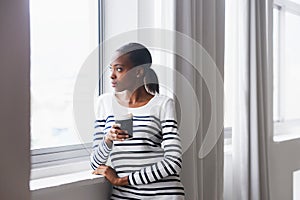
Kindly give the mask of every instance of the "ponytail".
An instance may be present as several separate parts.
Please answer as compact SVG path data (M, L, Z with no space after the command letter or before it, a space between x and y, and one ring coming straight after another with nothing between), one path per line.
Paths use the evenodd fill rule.
M145 74L144 81L145 87L148 92L153 94L158 93L159 93L159 85L158 78L156 73L153 69L149 67L145 67Z

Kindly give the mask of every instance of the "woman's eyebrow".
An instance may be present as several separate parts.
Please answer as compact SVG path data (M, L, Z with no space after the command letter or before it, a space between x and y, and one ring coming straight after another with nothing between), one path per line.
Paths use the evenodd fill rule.
M114 67L121 66L126 66L123 64L117 64L119 63L112 65L111 64L109 65L113 67L114 65Z

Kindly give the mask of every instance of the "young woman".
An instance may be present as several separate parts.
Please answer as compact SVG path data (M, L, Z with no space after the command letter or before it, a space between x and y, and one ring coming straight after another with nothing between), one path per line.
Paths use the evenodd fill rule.
M164 200L162 199L175 200L184 199L184 189L181 183L179 175L182 166L181 153L181 144L177 129L177 124L175 113L174 101L170 98L159 94L159 88L157 76L151 67L152 60L151 55L146 47L137 43L129 43L118 49L115 54L110 65L111 73L111 84L115 91L114 93L101 95L98 100L97 105L94 140L93 141L93 151L91 154L91 166L94 170L93 174L101 174L113 185L113 189L111 199L149 199ZM133 137L129 137L126 131L119 125L114 123L116 115L131 113L133 116ZM106 165L109 156L111 160L111 167Z

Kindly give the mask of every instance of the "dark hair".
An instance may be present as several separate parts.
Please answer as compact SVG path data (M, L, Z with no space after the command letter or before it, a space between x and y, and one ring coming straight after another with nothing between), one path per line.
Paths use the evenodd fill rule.
M138 66L142 66L144 69L145 74L144 81L145 87L148 92L155 94L155 93L159 93L159 84L157 75L155 71L151 68L152 62L152 58L151 54L147 48L143 45L138 43L129 43L125 45L124 45L118 49L116 51L122 54L123 55L127 54L129 58L133 64L134 67Z

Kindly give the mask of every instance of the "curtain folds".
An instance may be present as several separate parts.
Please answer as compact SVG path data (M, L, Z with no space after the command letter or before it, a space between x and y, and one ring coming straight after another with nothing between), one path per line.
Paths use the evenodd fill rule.
M183 160L182 180L185 187L186 200L216 200L223 199L223 136L223 130L218 130L218 124L223 125L223 83L218 82L219 79L223 80L224 52L224 46L225 4L224 0L187 0L183 1L176 1L176 15L175 30L187 36L204 48L199 51L199 46L193 45L180 39L175 41L175 47L177 51L182 52L181 56L176 55L175 64L176 71L184 77L189 83L196 97L195 101L189 94L187 87L178 78L175 82L175 89L177 97L184 98L185 103L192 109L188 116L183 116L189 119L187 125L189 129L181 131L182 137L184 140L191 131L196 133L192 139L191 144L183 140L183 145L188 144L184 149ZM199 105L199 112L192 111Z
M238 25L237 44L239 51L236 56L237 61L236 72L235 93L234 98L236 107L234 115L233 134L232 140L233 148L233 170L235 174L233 177L233 199L238 200L266 200L270 199L269 192L269 181L268 150L268 136L273 126L272 107L272 88L270 83L272 83L271 77L272 73L270 60L271 56L271 52L269 48L271 39L269 29L272 17L270 12L268 0L241 0L235 9L238 14L237 27Z

